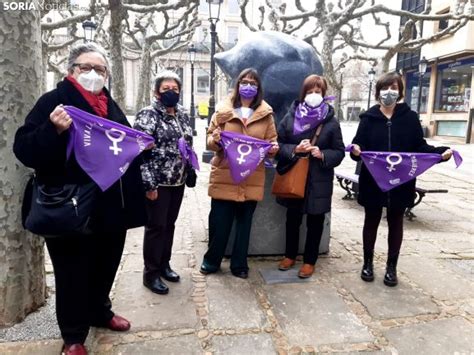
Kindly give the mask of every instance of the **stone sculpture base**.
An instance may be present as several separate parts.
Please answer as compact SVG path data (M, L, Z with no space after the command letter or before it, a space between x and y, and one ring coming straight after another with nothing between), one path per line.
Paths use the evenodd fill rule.
M285 251L285 234L286 208L276 203L275 196L271 194L271 188L274 176L276 172L274 168L266 168L266 174L265 193L264 200L258 203L253 219L249 248L249 255L257 256L258 255L283 255ZM325 218L324 227L319 250L319 254L329 253L330 229L330 223L331 215L329 211ZM300 231L299 253L303 253L306 236L306 216L301 226ZM230 256L235 236L235 227L234 225L226 251L226 256Z

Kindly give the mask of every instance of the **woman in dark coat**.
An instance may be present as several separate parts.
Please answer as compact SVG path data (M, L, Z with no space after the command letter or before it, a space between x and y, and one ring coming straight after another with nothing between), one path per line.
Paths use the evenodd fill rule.
M127 331L130 327L130 322L112 312L109 294L121 259L127 229L144 225L146 216L144 204L144 194L138 162L134 162L120 180L104 192L99 192L95 211L91 217L94 227L92 235L78 237L69 235L45 239L54 268L56 293L56 311L59 327L65 344L64 354L88 354L84 345L90 326L104 327L116 331ZM124 114L103 86L109 74L109 69L104 50L91 42L73 47L69 55L68 69L69 75L57 84L57 88L45 94L40 98L16 133L14 144L14 153L23 164L34 169L38 181L49 186L59 186L65 183L78 184L88 183L92 181L73 157L66 161L67 130L73 122L61 105L69 105L127 126L130 126ZM29 200L25 198L24 205L28 206Z
M403 98L404 87L401 77L396 73L389 73L382 76L376 83L375 98L379 103L360 116L360 123L356 135L353 140L354 145L350 156L355 160L360 160L361 151L411 152L443 154L443 160L449 159L453 152L447 147L435 147L427 144L424 138L418 114L410 109L406 103L396 103ZM379 187L366 167L363 162L359 178L359 187L358 202L365 208L365 216L363 232L364 263L360 277L365 281L374 281L373 266L374 248L383 207L387 207L388 237L388 257L384 283L388 286L396 286L398 282L396 268L403 235L403 218L405 209L414 205L416 179L409 181L385 193Z
M303 216L306 214L307 224L307 232L303 262L298 274L300 278L307 278L312 276L318 256L319 246L323 230L325 215L331 208L333 186L334 168L340 164L344 157L344 146L340 126L335 117L333 107L326 103L324 99L327 89L327 83L324 78L316 75L310 75L304 80L299 99L293 103L288 112L278 126L278 141L280 145L280 150L277 156L278 162L277 171L281 171L301 156L309 154L310 162L304 199L286 199L278 198L277 202L287 208L286 231L286 246L285 257L279 264L279 269L283 271L287 270L294 266L299 244L299 231ZM318 127L322 127L315 145L310 144L315 135Z

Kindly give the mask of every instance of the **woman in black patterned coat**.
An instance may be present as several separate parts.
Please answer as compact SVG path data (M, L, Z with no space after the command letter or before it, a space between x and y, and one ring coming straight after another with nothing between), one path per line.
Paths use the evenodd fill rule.
M178 140L183 136L189 145L192 145L192 131L189 118L184 112L183 107L178 104L181 88L181 81L178 75L170 71L164 71L157 76L154 89L155 95L150 106L144 108L137 113L134 128L146 132L154 137L156 146L144 156L144 162L141 167L142 177L146 192L146 204L148 220L145 229L143 251L145 265L143 279L143 284L153 292L159 294L167 294L169 290L167 285L162 281L161 277L171 282L179 282L180 276L170 268L170 261L176 220L178 216L183 197L186 177L186 162L182 157L178 147Z

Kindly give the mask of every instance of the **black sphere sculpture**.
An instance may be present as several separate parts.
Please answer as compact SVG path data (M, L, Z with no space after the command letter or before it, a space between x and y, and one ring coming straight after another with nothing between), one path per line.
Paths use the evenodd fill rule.
M291 103L298 98L300 88L305 77L311 74L322 75L323 69L314 49L308 43L289 35L273 31L264 31L260 32L254 32L250 38L240 41L231 50L216 54L214 58L221 69L225 74L235 79L243 69L251 67L257 70L261 77L265 100L273 107L276 123L280 121L286 113Z

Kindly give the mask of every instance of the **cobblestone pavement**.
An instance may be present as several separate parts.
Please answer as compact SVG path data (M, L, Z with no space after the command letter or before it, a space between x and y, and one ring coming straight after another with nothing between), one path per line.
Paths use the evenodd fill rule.
M355 201L343 200L344 192L335 185L331 223L330 253L319 258L314 277L305 282L266 284L259 271L276 268L279 257L256 257L250 259L250 276L246 281L230 275L228 260L224 262L220 273L204 276L197 271L207 246L207 220L210 204L207 194L208 166L202 166L196 189L187 189L177 225L171 265L183 278L178 284L169 283L169 295L155 295L142 286L142 229L130 230L125 251L112 294L115 311L132 321L131 332L119 334L103 330L93 330L86 344L93 354L314 354L318 353L359 354L474 354L474 327L473 268L474 264L472 174L473 151L471 146L458 145L468 167L455 172L452 161L429 171L420 178L418 185L425 188L447 188L449 194L428 194L414 210L417 217L412 221L405 220L405 236L399 263L399 285L394 288L385 287L382 282L386 255L386 221L382 220L376 249L375 268L376 278L373 283L364 283L359 276L362 260L361 232L364 212ZM57 339L0 343L0 354L53 354L59 352L61 341ZM347 144L355 130L354 124L345 124L344 131ZM339 170L353 171L354 163L347 158ZM196 137L196 146L202 151L204 138ZM199 133L204 130L204 121L197 123Z

